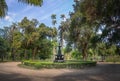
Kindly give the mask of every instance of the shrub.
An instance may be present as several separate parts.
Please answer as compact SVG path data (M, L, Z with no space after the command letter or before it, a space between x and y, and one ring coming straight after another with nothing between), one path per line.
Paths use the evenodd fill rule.
M37 68L35 69L46 68L70 68L68 69L73 68L82 68L86 67L95 66L96 64L96 62L90 61L68 61L61 63L59 63L55 62L57 63L51 62L42 62L38 61L40 62L36 61L38 62L28 61L24 61L23 64L27 66L31 66Z
M120 56L116 56L118 55L114 56L109 56L106 58L106 62L120 62Z
M77 59L82 59L82 53L81 53L77 50L76 50L72 52L72 58L76 59L79 60Z

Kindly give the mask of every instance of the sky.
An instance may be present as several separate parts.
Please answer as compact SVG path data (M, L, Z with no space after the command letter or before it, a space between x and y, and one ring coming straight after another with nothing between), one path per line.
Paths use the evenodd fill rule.
M0 28L3 28L5 26L9 26L14 22L19 22L25 17L26 17L31 20L32 19L37 19L40 23L44 23L48 26L52 27L52 23L50 22L52 22L51 17L52 14L56 14L57 16L56 15L57 19L57 24L56 26L58 27L61 21L60 16L61 14L65 14L67 19L68 17L69 19L69 12L73 12L73 7L72 5L74 4L74 0L45 0L43 1L43 5L41 7L37 7L28 5L22 3L18 3L18 1L16 0L6 0L8 7L8 12L6 16L2 19L0 19Z

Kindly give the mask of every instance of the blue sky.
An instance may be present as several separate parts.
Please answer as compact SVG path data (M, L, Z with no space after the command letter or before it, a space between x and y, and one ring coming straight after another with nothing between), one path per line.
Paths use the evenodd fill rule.
M52 26L51 21L51 14L56 14L57 16L57 23L56 27L57 26L59 25L61 20L60 17L61 14L65 14L67 19L69 16L69 12L73 11L73 7L72 5L74 4L74 0L44 0L42 7L36 7L27 5L22 3L18 3L17 0L6 0L6 1L8 5L8 13L5 18L1 19L0 20L0 28L4 28L2 27L11 25L12 22L17 22L21 21L24 17L28 17L28 19L32 19L34 18L38 20L39 20L40 23L44 23L48 26Z

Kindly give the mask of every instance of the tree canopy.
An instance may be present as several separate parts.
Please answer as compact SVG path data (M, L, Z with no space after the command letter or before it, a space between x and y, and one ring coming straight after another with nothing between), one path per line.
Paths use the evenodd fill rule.
M0 0L0 18L2 18L6 16L8 9L9 9L7 5L6 0ZM43 2L43 0L18 0L18 2L20 2L30 5L37 6L41 6Z

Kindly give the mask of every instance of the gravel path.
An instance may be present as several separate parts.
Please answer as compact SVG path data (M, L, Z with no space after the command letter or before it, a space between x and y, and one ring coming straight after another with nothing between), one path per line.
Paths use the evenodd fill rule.
M48 69L34 70L22 68L18 67L17 65L21 63L19 62L9 62L5 63L0 63L0 81L120 81L120 64L113 64L109 63L111 64L105 63L98 63L96 67L94 67L83 69L76 70L72 69Z

